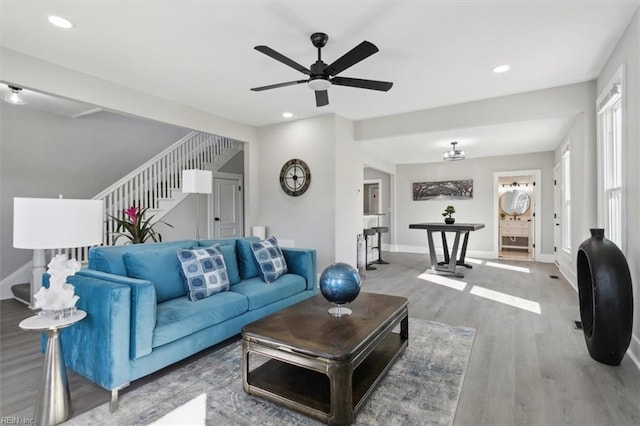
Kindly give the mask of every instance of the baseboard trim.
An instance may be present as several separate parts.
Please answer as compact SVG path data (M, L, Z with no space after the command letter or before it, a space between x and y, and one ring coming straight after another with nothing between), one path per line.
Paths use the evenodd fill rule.
M573 270L567 271L560 265L558 269L562 275L570 284L575 291L578 292L577 281L577 277L574 271Z
M536 261L544 263L554 263L555 261L555 255L551 254L541 254L537 259L536 257Z
M428 254L428 250L426 246L400 245L389 245L389 251L396 252L412 253L421 254ZM473 257L485 259L495 259L495 254L491 251L471 250L467 250L467 257ZM440 256L444 255L442 247L436 247L436 255ZM383 247L384 250L384 244Z
M640 369L640 338L636 335L632 333L632 338L628 349L626 353L635 365L639 371Z
M4 279L0 281L0 300L10 299L14 297L11 290L11 286L22 283L30 282L31 278L32 268L32 263L30 260L29 262L8 276Z

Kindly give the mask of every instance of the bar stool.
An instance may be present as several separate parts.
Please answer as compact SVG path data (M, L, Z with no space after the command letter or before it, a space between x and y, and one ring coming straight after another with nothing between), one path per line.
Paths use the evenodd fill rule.
M378 250L378 259L371 263L384 264L389 264L389 262L383 260L381 256L382 249L381 240L381 234L389 232L389 228L382 226L384 227L376 226L378 227L373 227L370 229L374 230L378 237L377 242L377 247L373 247Z
M367 259L368 253L368 236L372 236L376 234L376 231L372 228L365 228L364 230L363 228L363 232L365 243L365 260L366 270L376 270L377 268L370 265L370 264Z

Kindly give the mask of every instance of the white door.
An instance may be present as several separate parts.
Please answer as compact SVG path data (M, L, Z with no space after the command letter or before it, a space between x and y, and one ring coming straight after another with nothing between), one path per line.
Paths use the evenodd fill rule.
M561 187L562 189L561 181L562 177L561 170L561 164L559 163L554 168L554 220L554 259L557 266L560 263L559 256L561 244L561 195Z
M242 176L240 175L225 173L216 173L213 182L213 234L215 239L236 238L243 236L243 215Z

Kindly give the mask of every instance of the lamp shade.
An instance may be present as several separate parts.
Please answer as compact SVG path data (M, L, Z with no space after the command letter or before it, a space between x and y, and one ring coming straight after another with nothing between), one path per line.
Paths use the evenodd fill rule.
M54 199L32 198L14 198L14 223L13 244L15 248L30 249L49 249L83 247L99 244L103 241L103 214L104 209L102 200Z
M182 177L182 193L198 193L211 194L213 189L212 184L212 172L205 170L192 169L188 170L183 170Z

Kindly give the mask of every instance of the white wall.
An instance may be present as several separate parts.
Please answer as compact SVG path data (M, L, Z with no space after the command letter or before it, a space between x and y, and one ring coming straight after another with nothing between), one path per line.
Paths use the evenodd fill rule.
M57 198L60 193L66 198L91 198L138 166L188 133L186 129L147 120L136 119L125 116L104 112L75 119L2 103L0 107L1 138L0 143L0 206L1 216L0 247L0 278L4 279L32 259L32 251L13 249L13 197L32 197Z
M295 247L313 248L317 250L319 270L334 262L335 257L336 201L336 121L334 115L325 115L319 117L294 121L260 128L258 134L260 156L257 160L257 167L259 202L254 221L250 225L267 225L269 234L284 239L294 240ZM311 172L311 183L309 188L302 196L291 197L281 189L279 181L280 170L285 162L294 158L301 159L307 163Z
M162 218L163 221L171 225L172 227L167 226L163 224L157 224L154 228L161 233L163 241L191 240L196 238L196 208L197 202L196 197L200 196L199 205L199 233L201 239L211 238L208 234L207 217L207 211L208 199L212 195L198 194L190 194Z
M398 165L396 178L397 204L397 251L426 252L426 231L409 229L409 224L427 222L443 222L441 213L448 204L454 205L456 212L454 216L457 222L474 223L484 223L486 227L470 235L468 249L469 255L491 257L493 253L494 235L499 231L493 227L496 208L494 201L494 193L498 190L494 187L493 176L494 172L501 172L540 169L542 182L537 183L537 190L541 190L541 204L540 209L542 216L541 243L541 254L553 255L553 152L520 155L467 159L461 162L450 162ZM412 184L416 182L454 180L465 180L473 178L474 188L473 199L467 200L413 201ZM436 242L437 248L442 246Z
M571 199L572 215L570 223L571 251L567 253L562 247L562 242L557 240L558 264L560 271L569 281L577 291L577 275L576 270L577 250L581 242L590 236L589 229L595 226L596 214L595 208L596 190L595 181L596 177L595 150L595 137L592 129L587 129L585 123L589 122L589 126L594 126L594 113L578 115L556 150L554 156L554 165L559 165L567 148L570 152ZM586 129L592 132L589 137L584 136ZM561 219L561 227L565 226L568 221Z
M630 352L635 359L636 365L640 366L640 214L640 166L640 101L640 11L637 11L625 32L603 68L597 81L597 90L598 94L605 87L621 65L625 65L626 79L624 83L626 116L624 132L625 136L626 152L624 162L626 185L626 202L627 222L623 226L623 230L626 234L626 246L625 253L629 266L632 278L635 304L632 342L630 348Z
M334 178L335 198L335 261L347 263L355 267L357 263L357 235L362 233L362 225L363 199L362 195L363 179L363 171L362 148L360 143L354 140L352 122L342 117L334 116L336 129L335 146L335 174Z
M260 157L258 167L260 200L256 224L266 225L270 234L286 239L294 240L296 247L316 248L318 255L318 270L320 271L333 262L344 262L356 266L356 236L362 232L362 211L363 151L360 143L355 141L353 135L353 123L345 118L330 114L314 118L306 119L260 128L258 134ZM283 192L279 183L279 175L282 165L291 158L300 158L309 165L311 172L311 185L304 195L292 197Z

